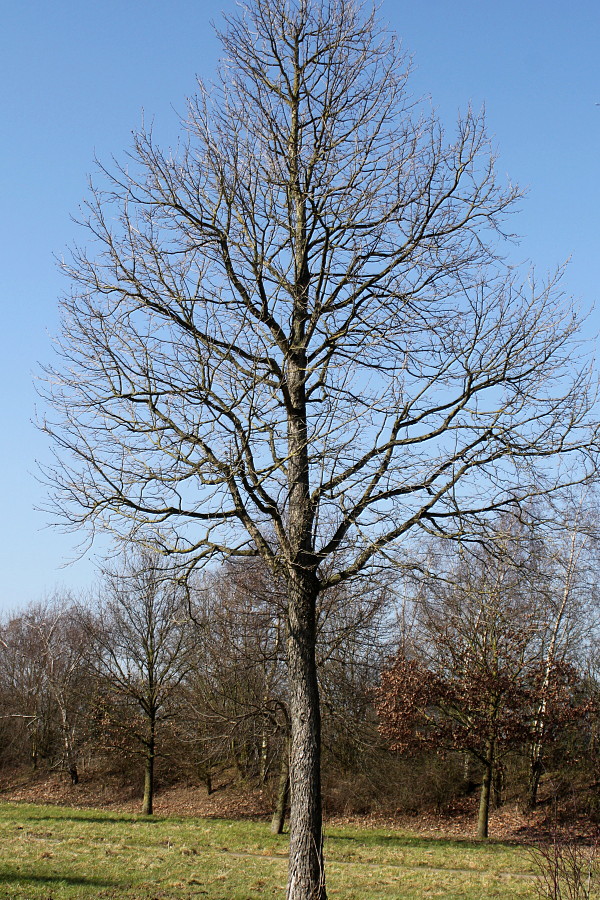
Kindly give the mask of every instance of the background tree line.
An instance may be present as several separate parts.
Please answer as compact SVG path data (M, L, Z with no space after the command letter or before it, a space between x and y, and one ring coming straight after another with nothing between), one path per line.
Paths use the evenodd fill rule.
M433 539L409 568L336 587L324 594L318 610L317 653L323 712L324 785L326 810L339 813L412 812L449 807L460 798L479 796L478 835L487 837L489 809L508 800L532 808L551 799L569 808L596 814L600 759L597 738L599 724L597 553L594 523L588 511L571 503L559 520L547 510L519 518L502 514L478 541L463 544ZM82 600L60 594L5 619L0 630L0 763L5 771L25 767L60 770L76 784L81 776L118 770L142 800L143 812L152 813L154 787L178 781L204 785L208 793L228 782L263 788L272 799L274 830L282 830L289 793L290 715L285 649L286 590L259 561L235 561L182 585L161 556L146 552L129 555L103 573L94 595Z

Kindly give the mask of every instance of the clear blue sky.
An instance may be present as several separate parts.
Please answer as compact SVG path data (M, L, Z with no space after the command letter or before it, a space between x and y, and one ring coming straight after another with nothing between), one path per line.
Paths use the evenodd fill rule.
M210 78L220 52L209 22L234 9L233 0L144 0L105 0L101 3L70 0L31 0L2 4L2 30L0 36L0 98L2 134L0 145L0 282L1 336L0 371L2 426L0 434L0 610L19 607L60 585L79 590L93 583L93 553L66 568L60 568L75 555L76 537L46 527L48 518L34 509L43 489L35 481L36 460L49 457L45 439L33 427L36 397L32 384L38 362L50 358L50 337L57 327L57 299L64 287L53 258L72 242L77 232L71 220L86 192L86 176L92 171L94 153L104 162L128 148L131 131L139 125L142 111L154 120L156 133L165 144L175 142L177 127L176 110L184 111L184 97L194 91L195 74ZM459 109L486 104L489 127L500 151L499 170L530 190L513 228L524 237L515 255L532 258L542 271L572 258L564 284L568 291L590 306L600 297L600 178L600 4L593 0L566 3L562 0L420 0L383 0L381 14L402 37L405 48L414 54L413 91L419 95L429 94L450 129ZM589 333L597 329L598 313L591 314Z

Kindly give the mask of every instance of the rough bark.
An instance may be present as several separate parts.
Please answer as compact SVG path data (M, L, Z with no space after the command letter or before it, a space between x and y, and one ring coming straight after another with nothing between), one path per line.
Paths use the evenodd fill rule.
M320 710L315 651L315 611L317 592L306 585L303 578L291 586L289 601L288 663L290 691L291 745L290 763L291 801L288 900L326 900L324 875L321 797L320 748Z
M289 349L285 372L289 401L287 415L289 514L289 556L287 570L288 608L287 660L290 690L291 747L290 762L291 801L288 900L326 900L323 856L320 755L321 727L316 657L316 610L319 587L313 550L313 508L310 492L310 476L307 398L307 335L310 276L307 262L306 195L301 184L300 171L301 149L300 102L301 81L299 36L295 36L294 75L290 98L290 131L288 139L289 212L294 262L293 300Z

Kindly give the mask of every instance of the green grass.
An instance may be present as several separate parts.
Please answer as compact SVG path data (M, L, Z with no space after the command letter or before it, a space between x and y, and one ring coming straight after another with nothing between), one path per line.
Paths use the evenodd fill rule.
M118 898L124 900L243 900L285 896L287 836L271 836L267 823L258 822L156 817L150 819L118 813L22 804L0 804L0 898L14 900L73 900L79 898ZM500 843L423 839L406 832L350 827L328 827L325 847L329 897L341 900L409 900L440 897L450 900L482 900L486 898L534 898L532 879L530 863L522 848Z

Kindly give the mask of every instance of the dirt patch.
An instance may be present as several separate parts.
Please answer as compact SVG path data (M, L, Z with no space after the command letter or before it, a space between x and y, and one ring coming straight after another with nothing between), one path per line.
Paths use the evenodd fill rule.
M490 813L489 832L491 840L528 843L552 839L556 836L565 839L592 843L600 840L600 827L583 816L557 825L548 806L541 804L535 812L525 812L516 805L506 805ZM443 813L430 811L415 815L407 815L400 812L392 816L375 814L359 817L329 817L328 821L334 824L356 824L362 827L381 827L412 831L424 837L447 837L460 840L475 840L477 823L477 801L466 799Z
M0 775L0 799L7 802L24 802L84 808L112 809L116 811L139 812L141 807L141 796L135 786L124 782L122 777L112 774L83 773L77 785L73 785L67 777L59 773L37 774L13 772ZM180 785L156 790L154 808L156 814L168 816L186 816L232 818L257 818L268 817L271 812L269 799L263 791L225 782L217 785L215 790L209 796L205 787Z
M24 802L88 808L109 809L131 813L141 811L141 797L136 789L115 774L83 773L79 784L73 786L63 774L35 774L19 772L2 772L0 776L0 799L7 802ZM158 789L155 798L155 813L164 816L208 817L234 819L269 819L271 812L271 793L225 780L209 795L203 785L178 785ZM353 825L364 828L378 827L409 830L425 836L473 840L476 826L476 801L466 799L444 813L430 812L408 817L400 812L394 815L338 816L325 818L330 824ZM490 835L493 840L528 842L546 839L555 833L554 821L547 806L542 805L533 813L525 813L516 807L508 805L490 813ZM600 828L583 816L560 826L560 834L582 841L600 840Z

